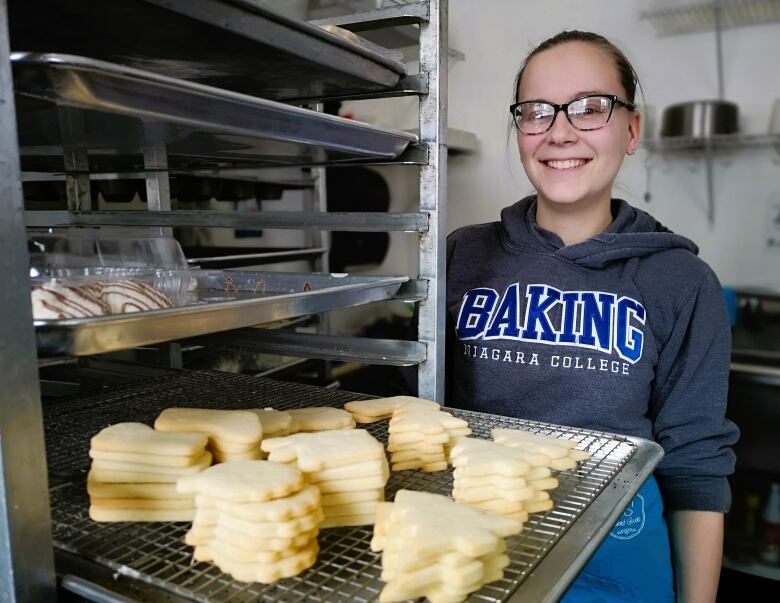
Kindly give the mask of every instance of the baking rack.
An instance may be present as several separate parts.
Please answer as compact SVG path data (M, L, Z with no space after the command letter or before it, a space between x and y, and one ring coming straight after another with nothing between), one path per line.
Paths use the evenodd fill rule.
M125 580L150 600L188 600L212 603L255 601L309 601L366 602L375 600L382 588L380 555L369 550L372 526L321 530L319 541L321 549L316 565L293 578L285 579L271 586L236 582L209 563L192 563L191 548L181 542L189 523L96 523L87 518L88 502L85 485L90 437L110 424L128 420L151 424L162 409L171 406L189 406L231 408L271 407L279 409L317 405L340 406L351 400L368 397L360 394L211 371L184 372L55 403L45 410L45 419L54 543L59 553L87 560L110 572L112 591L121 590ZM564 591L662 456L659 445L639 439L448 408L454 415L467 419L476 437L488 438L493 427L520 428L544 434L575 439L592 457L574 470L558 472L559 487L550 493L556 505L550 512L532 514L520 535L506 539L511 562L503 579L486 585L467 599L476 602L555 601ZM452 485L452 471L432 473L406 471L393 473L385 491L389 501L400 488L450 494ZM366 427L381 442L387 441L387 420ZM111 597L100 600L122 601Z

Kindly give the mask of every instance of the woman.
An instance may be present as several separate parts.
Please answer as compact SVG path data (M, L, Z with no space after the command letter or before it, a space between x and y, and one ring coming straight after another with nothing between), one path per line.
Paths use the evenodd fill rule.
M600 35L572 30L550 38L530 53L517 76L512 113L522 164L537 193L501 211L501 222L465 227L449 235L447 256L448 384L446 403L450 406L654 439L664 447L665 457L624 514L642 519L622 522L611 532L567 593L563 601L674 601L676 592L680 601L714 601L720 570L724 513L731 503L726 476L733 472L737 428L724 418L730 350L730 330L720 286L712 270L697 257L694 243L669 231L647 214L612 196L613 184L625 156L634 154L640 141L641 118L634 105L637 76L623 53Z

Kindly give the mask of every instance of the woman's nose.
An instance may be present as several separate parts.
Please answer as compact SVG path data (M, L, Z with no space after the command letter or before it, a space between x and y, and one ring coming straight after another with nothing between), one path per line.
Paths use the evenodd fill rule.
M577 134L577 130L572 126L563 110L560 110L556 115L550 129L547 133L547 138L550 142L561 143L570 142L576 140Z

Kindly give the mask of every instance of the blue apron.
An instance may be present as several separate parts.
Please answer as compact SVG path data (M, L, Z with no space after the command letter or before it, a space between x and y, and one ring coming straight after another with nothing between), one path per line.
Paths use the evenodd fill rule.
M651 476L641 488L613 528L562 598L560 603L625 603L630 602L675 603L669 539L666 522L663 516L663 505L656 479Z

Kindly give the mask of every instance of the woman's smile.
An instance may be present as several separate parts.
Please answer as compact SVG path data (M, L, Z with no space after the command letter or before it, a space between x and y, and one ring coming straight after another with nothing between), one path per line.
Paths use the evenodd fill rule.
M569 172L574 171L584 166L591 161L591 159L583 158L573 158L571 159L558 159L542 160L541 163L556 172Z

